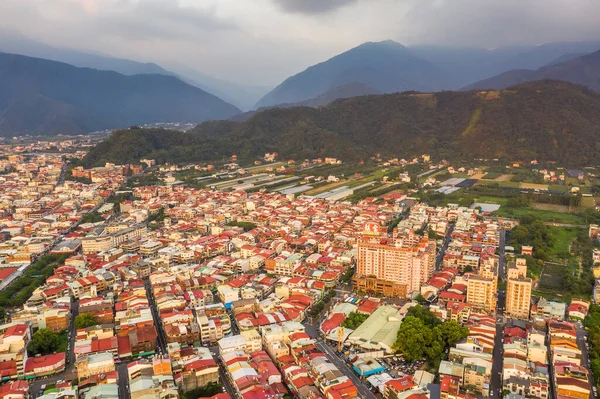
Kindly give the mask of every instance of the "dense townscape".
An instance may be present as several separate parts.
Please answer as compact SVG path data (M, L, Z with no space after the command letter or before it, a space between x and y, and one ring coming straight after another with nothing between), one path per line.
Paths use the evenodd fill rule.
M232 160L225 165L159 166L151 159L141 159L139 165L107 165L89 170L76 164L87 152L79 140L48 143L6 145L7 156L1 161L0 302L4 324L0 325L0 397L13 399L112 398L297 398L310 399L391 398L395 399L500 397L519 398L588 398L597 394L591 369L587 326L597 322L594 287L580 295L543 294L544 279L555 277L539 271L541 243L520 237L524 228L533 236L536 221L499 215L497 204L436 202L441 194L451 196L472 186L475 178L485 177L484 167L454 167L424 155L409 161L372 159L379 165L365 176L358 174L349 179L332 171L345 165L341 159L307 160L293 170L271 153L244 171ZM569 172L541 169L531 162L536 180L559 183ZM585 239L596 240L600 230L593 222L586 230ZM202 185L178 180L187 173L196 173ZM590 265L600 260L600 250L589 251ZM585 175L576 180L585 192ZM589 271L600 278L600 267ZM424 195L414 183L427 187Z

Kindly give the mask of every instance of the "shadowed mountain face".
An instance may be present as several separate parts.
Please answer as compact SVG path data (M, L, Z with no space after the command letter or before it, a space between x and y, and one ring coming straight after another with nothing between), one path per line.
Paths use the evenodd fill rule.
M174 77L156 74L127 76L115 72L76 67L58 62L12 54L0 53L0 134L9 135L24 133L45 134L68 133L83 133L102 129L123 127L138 124L162 122L200 122L211 119L223 119L240 112L237 108L202 90L187 84Z

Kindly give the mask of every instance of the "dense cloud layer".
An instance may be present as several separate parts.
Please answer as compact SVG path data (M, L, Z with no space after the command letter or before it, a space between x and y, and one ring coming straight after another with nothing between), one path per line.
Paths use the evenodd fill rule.
M554 41L592 40L600 38L600 0L293 0L0 0L0 26L20 32L34 39L57 46L81 49L170 66L181 65L223 78L257 84L276 84L289 75L363 42L391 39L407 45L427 44L494 47L510 45L539 44Z
M282 10L294 13L313 14L318 14L328 12L357 2L359 0L286 0L275 0L276 3L279 4Z

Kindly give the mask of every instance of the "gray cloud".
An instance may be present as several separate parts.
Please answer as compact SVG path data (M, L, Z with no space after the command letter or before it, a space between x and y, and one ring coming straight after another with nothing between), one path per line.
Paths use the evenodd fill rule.
M402 20L402 37L413 43L493 47L507 45L524 45L539 44L556 41L600 40L600 25L597 20L600 15L600 0L496 0L492 1L470 0L414 0L410 10Z
M32 39L58 47L101 53L146 62L155 62L164 66L179 65L221 78L253 84L273 85L313 64L327 59L364 42L391 39L407 45L427 44L464 47L479 46L490 48L508 45L528 45L562 41L600 40L600 0L0 0L0 27L18 31Z
M152 0L141 1L129 0L122 0L113 8L99 9L91 15L93 23L97 25L98 29L108 29L111 35L120 37L122 39L130 38L136 40L164 39L171 40L188 39L201 33L240 29L233 20L217 17L214 9L201 9L180 5L178 1Z
M326 13L342 7L351 5L357 2L359 0L275 0L275 1L281 9L287 12L293 13L310 14L308 15Z

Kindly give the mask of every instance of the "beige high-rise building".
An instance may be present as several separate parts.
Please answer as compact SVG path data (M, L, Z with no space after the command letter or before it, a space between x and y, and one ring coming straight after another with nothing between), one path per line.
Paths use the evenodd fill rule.
M498 281L496 272L497 268L497 258L490 258L483 261L478 275L473 275L469 277L467 288L467 302L475 307L488 312L493 312L496 307L496 299Z
M529 317L531 301L532 279L527 277L527 270L526 259L520 258L515 261L508 264L507 275L506 311L507 316L520 319L528 319Z
M420 237L411 232L399 237L395 236L390 237L372 232L359 241L358 252L357 272L354 281L356 287L359 291L377 293L389 296L407 297L412 292L419 291L422 284L429 279L435 269L436 251L436 245L434 240L429 240L428 236Z

